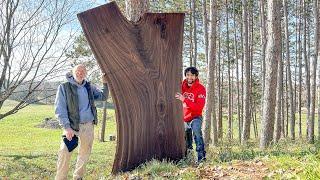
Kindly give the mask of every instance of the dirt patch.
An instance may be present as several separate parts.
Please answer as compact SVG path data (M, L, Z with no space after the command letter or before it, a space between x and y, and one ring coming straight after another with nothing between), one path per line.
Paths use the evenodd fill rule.
M45 118L42 123L41 123L35 126L39 128L55 129L61 129L61 125L60 127L58 120L54 119L50 117L49 118Z
M187 179L215 180L232 180L236 179L247 180L261 180L267 178L272 178L276 173L272 173L272 170L269 169L267 164L260 160L255 160L251 161L235 161L231 162L227 165L211 165L207 163L196 165L193 164L187 167L182 168L175 172L166 172L158 174L157 177L160 179L176 179L174 177L182 177L187 176L186 180ZM133 180L144 179L155 179L149 174L133 174L127 173L119 179ZM189 178L188 174L192 174ZM177 178L178 179L182 178Z
M199 175L201 179L252 179L250 180L262 179L268 175L269 171L269 170L265 164L261 161L259 160L255 160L257 161L241 161L230 163L230 165L225 167L219 166L212 166L214 167L204 165L203 167L198 167L199 171Z

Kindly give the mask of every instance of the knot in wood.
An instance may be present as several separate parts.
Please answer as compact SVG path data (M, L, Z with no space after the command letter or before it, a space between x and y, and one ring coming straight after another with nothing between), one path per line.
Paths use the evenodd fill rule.
M157 17L155 21L154 22L155 26L156 24L160 30L160 37L163 39L167 38L166 37L166 27L167 21L165 17Z
M158 114L160 117L164 117L166 114L166 110L167 112L166 108L167 108L166 102L162 99L158 99L160 100L157 102L157 110Z

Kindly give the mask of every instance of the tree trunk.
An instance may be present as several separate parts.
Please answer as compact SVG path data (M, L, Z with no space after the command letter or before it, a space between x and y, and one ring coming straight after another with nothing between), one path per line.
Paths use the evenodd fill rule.
M249 57L248 36L248 23L247 19L248 15L247 10L247 2L246 0L242 0L242 8L243 6L242 13L242 18L244 29L243 41L244 53L244 80L244 117L243 122L242 135L241 140L242 144L246 144L246 143L250 136L250 126L251 122L250 111L250 69Z
M233 119L234 110L233 112L234 108L234 97L232 92L234 88L234 70L233 72L231 68L231 88L230 86L231 92L231 132L230 130L231 134L230 132L231 136L231 139L233 139L233 130L234 124L233 125L234 117ZM231 67L232 69L232 66Z
M252 124L254 132L255 138L257 138L258 134L257 123L256 119L254 119L256 116L255 101L253 91L253 69L253 65L254 44L254 37L253 22L254 16L253 18L254 5L252 1L250 4L251 10L250 8L248 19L249 17L249 27L250 31L249 36L249 44L250 66L250 78L249 76L250 82L250 91L249 89L250 95L250 114L252 114L251 119L252 117ZM249 138L250 136L250 130L249 132Z
M211 140L210 136L211 120L212 117L213 138L213 145L217 146L218 142L217 127L215 101L215 73L216 51L216 7L215 0L211 0L210 3L210 31L209 52L209 57L208 66L209 68L207 74L207 88L206 86L207 92L206 102L205 113L205 134L204 138L206 147L209 147L209 144Z
M277 84L276 103L276 119L274 135L274 139L275 143L276 141L277 143L281 136L281 128L282 110L282 103L283 85L283 68L281 56L278 60L278 67ZM282 56L282 53L281 54Z
M315 40L316 45L315 52L317 61L319 61L320 59L320 39L319 41L320 35L320 9L319 11L320 6L320 2L319 0L315 0L316 7L314 7L316 11L317 16L315 16L316 33ZM320 88L318 91L318 124L318 140L320 140ZM320 69L319 67L318 77L320 80Z
M302 0L300 0L299 10L299 14L298 37L298 54L299 78L299 111L298 109L299 113L299 132L298 130L299 138L303 137L302 136L302 126L301 122L302 118L302 59L301 40L301 8L301 4ZM294 139L293 136L292 139Z
M129 21L136 22L138 22L141 18L143 14L149 10L149 0L125 0L126 8L126 17L127 17Z
M272 140L273 136L275 108L276 93L275 88L276 90L277 76L277 65L281 58L281 24L280 7L281 3L277 0L268 0L267 23L267 30L268 34L267 34L266 59L266 80L265 84L263 110L261 129L260 148L264 149L269 146L269 145Z
M194 46L193 55L194 55L193 58L193 66L196 67L197 67L197 29L196 14L197 10L196 12L196 1L194 0L192 0L192 11L193 17L192 15L193 23L193 41L194 43L193 48Z
M290 51L289 49L290 45L290 41L288 27L288 21L287 4L287 0L283 0L284 19L285 30L285 34L286 42L285 40L286 58L286 68L287 72L288 88L289 86L288 90L287 94L288 94L290 110L290 119L291 127L293 127L293 133L291 130L291 138L295 139L294 138L294 132L295 116L294 103L295 105L294 99L291 75L290 55Z
M306 64L304 64L306 76L305 78L306 90L306 100L307 118L307 125L309 121L310 123L310 79L309 64L307 56L307 13L306 0L303 0L303 36L304 36L303 41L303 50L304 58L303 56L304 62ZM307 133L308 135L308 130Z
M314 21L315 25L315 39L314 43L315 49L315 53L312 57L312 63L311 82L311 95L310 114L310 119L308 123L307 122L308 138L308 142L310 143L314 143L314 126L315 112L316 92L316 75L317 63L319 47L319 19L318 0L313 0Z
M311 99L310 114L310 118L308 119L307 126L307 131L308 131L307 135L308 142L313 144L314 142L314 122L315 110L316 92L316 71L317 63L316 56L312 56L311 61L312 65L311 72Z
M189 64L190 68L193 64L193 55L194 51L193 44L194 46L193 41L193 15L192 6L192 2L191 2L192 0L187 1L189 2L189 9L190 7L189 14L189 29L190 43L189 41L190 45L190 51Z
M260 29L261 45L261 49L262 71L261 76L262 74L262 92L264 91L265 81L265 74L266 70L265 59L266 39L266 35L265 18L265 10L264 1L266 0L261 0L259 1L260 7ZM261 98L261 111L262 113L263 96Z
M101 142L105 142L105 130L106 126L107 112L107 101L104 101L103 104L103 115L101 124L101 128L99 140Z
M244 26L242 22L241 24L240 31L240 35L241 51L241 115L240 126L239 128L241 132L240 131L241 136L239 137L240 141L240 143L242 143L241 139L242 139L243 126L244 112L244 40L243 36L244 32L243 33Z
M298 38L299 24L298 18L294 18L296 19L295 23L296 29L295 27L296 32L295 39L295 55L294 72L294 113L296 113L298 108L297 109L298 104L297 99L297 78L298 56L299 52L298 47ZM291 120L290 123L290 133L291 139L295 139L295 130L294 132L295 126L295 121L293 124ZM298 16L298 0L296 0L295 6L296 16Z
M287 136L286 131L287 131L286 127L287 123L289 120L289 107L288 98L289 100L288 95L288 76L287 69L285 69L286 74L285 75L285 81L284 79L285 85L285 90L283 95L284 97L284 103L282 107L284 108L285 112L284 111L285 115L285 116L282 121L282 127L281 132L284 138L288 137ZM283 59L285 62L285 57L283 54ZM285 48L286 47L282 48L285 49Z
M231 103L232 101L231 98L231 75L230 59L229 42L229 26L228 9L228 0L225 1L226 15L226 44L227 56L228 74L228 122L227 137L230 141L231 137L232 115Z
M208 52L209 54L208 50L209 46L208 48L208 22L207 11L206 0L202 0L202 6L203 12L202 16L203 22L204 38L205 54L205 61L208 65Z
M223 127L222 118L223 114L222 110L223 92L223 61L221 64L221 41L220 28L219 31L219 40L218 45L219 49L218 56L218 66L219 70L218 77L218 96L219 100L218 118L217 127L218 131L218 138L222 139L223 137Z
M106 96L106 100L103 103L103 113L101 129L99 141L102 142L106 141L105 140L105 130L106 126L107 112L107 102L109 94L109 89L107 84L105 83L107 82L102 83L104 84L103 87L104 85L103 90L103 92L107 92Z
M285 103L284 97L285 99L285 94L284 90L285 92L284 87L285 87L284 83L282 83L282 87L283 85L281 96L282 94L281 99L281 108L282 106L281 110L282 108L281 116L282 114L281 118L280 122L281 121L279 126L280 128L279 133L281 138L281 134L283 138L284 136L284 123L286 116L286 107L287 103L285 106L284 102ZM287 82L286 81L286 79L282 79L283 82ZM283 60L284 56L283 58L282 56L282 62ZM282 71L284 74L283 70ZM284 78L284 75L283 76Z
M211 113L213 113L215 117L215 109L215 108L210 106L212 106L212 102L214 107L215 104L214 91L212 88L211 82L212 83L214 83L214 72L214 67L210 69L210 67L208 63L208 29L207 24L208 22L207 15L206 0L202 0L202 14L203 26L204 36L205 56L205 62L207 63L208 67L207 75L206 100L205 112L204 125L204 141L206 150L208 148L210 143L211 143ZM213 84L213 88L214 86L214 84ZM209 72L212 71L213 71L213 72Z
M237 35L236 18L236 13L235 0L232 1L233 5L233 17L234 35L234 55L236 63L236 74L237 92L237 111L238 129L239 127L238 132L240 141L241 143L241 115L240 98L240 89L239 72L239 63L238 54Z

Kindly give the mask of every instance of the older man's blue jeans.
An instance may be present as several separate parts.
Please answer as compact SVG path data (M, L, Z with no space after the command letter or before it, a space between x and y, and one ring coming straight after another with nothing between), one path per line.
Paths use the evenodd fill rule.
M193 149L192 146L192 134L196 145L196 149L198 157L198 162L205 160L206 151L205 151L203 138L202 133L202 117L196 117L196 118L189 122L186 122L184 123L185 127L185 131L186 149L187 151L191 149Z

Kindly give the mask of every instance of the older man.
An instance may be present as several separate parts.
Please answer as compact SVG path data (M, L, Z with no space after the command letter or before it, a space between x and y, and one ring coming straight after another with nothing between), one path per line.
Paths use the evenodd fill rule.
M85 166L90 156L94 137L94 129L93 125L97 123L97 113L94 100L105 100L108 92L106 84L105 83L104 92L98 89L85 79L87 74L86 67L81 64L76 66L72 70L72 74L67 72L67 82L60 84L57 91L55 102L55 112L60 124L63 128L63 133L67 140L71 141L75 135L79 140L79 148L76 166L73 176L74 179L82 179L85 172ZM67 179L69 164L72 152L69 152L68 148L63 140L58 153L57 172L55 179Z

